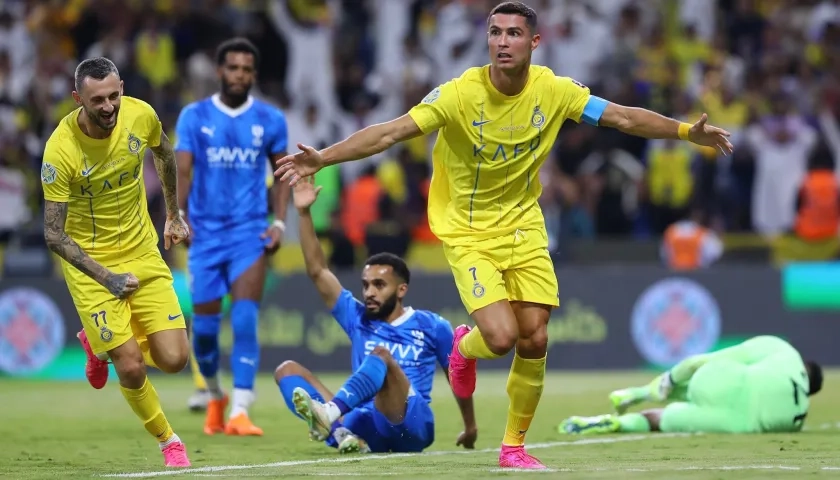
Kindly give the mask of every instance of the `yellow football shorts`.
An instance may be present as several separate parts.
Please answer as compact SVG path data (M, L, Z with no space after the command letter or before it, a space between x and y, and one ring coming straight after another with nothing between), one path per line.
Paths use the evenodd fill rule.
M450 265L462 302L470 314L476 310L501 300L529 302L553 306L559 306L558 285L553 264L548 251L548 238L544 229L516 230L514 233L486 240L479 240L468 245L444 246L444 253Z
M137 258L116 266L109 267L114 273L132 273L139 281L140 287L128 299L118 299L96 281L63 262L65 279L94 354L104 353L120 346L134 336L142 349L148 349L147 336L160 331L175 329L185 329L185 320L173 284L173 278L170 270L157 249L153 249Z

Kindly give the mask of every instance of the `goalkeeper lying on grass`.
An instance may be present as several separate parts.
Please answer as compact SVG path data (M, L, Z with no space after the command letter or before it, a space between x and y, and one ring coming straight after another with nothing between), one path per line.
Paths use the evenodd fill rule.
M716 352L689 357L668 371L655 378L649 385L618 390L610 394L610 399L618 415L609 414L590 417L573 416L563 421L558 427L559 432L571 434L662 432L752 433L765 432L795 432L801 430L809 408L809 397L821 390L823 377L821 367L813 361L804 362L796 349L784 340L771 336L758 336L739 344ZM637 413L625 413L628 408L645 401L672 402L666 406Z

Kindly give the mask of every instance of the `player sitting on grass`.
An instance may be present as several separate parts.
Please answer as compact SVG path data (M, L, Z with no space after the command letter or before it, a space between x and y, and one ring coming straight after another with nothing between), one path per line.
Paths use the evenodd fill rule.
M310 438L338 448L339 452L420 452L434 441L434 416L429 404L437 362L447 370L453 335L451 323L434 313L403 306L403 299L408 289L410 274L405 262L397 256L385 253L367 259L362 275L364 304L355 299L328 268L308 210L319 194L310 177L294 185L294 203L300 213L300 239L307 271L332 314L351 340L351 358L353 373L334 396L309 370L294 361L286 361L276 368L275 378L289 409L309 424ZM473 449L477 435L472 398L457 399L464 422L464 430L455 443Z
M720 351L687 358L671 369L655 378L649 385L618 390L610 394L610 399L620 416L610 414L591 417L572 417L564 420L558 428L560 432L576 434L597 433L633 433L653 431L695 433L699 432L714 433L796 432L801 430L809 408L809 396L821 391L823 379L821 367L813 361L804 362L797 350L784 340L771 336L759 336ZM637 413L624 413L629 407L644 401L674 401L665 407Z

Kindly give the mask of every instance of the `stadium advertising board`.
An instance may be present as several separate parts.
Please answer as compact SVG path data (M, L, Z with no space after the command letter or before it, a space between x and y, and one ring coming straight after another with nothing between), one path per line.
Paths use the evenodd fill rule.
M648 366L666 367L691 354L718 349L758 334L775 334L788 339L805 354L829 365L840 365L840 353L835 346L837 328L836 314L822 310L793 309L785 305L781 272L767 267L723 267L687 275L676 275L659 267L658 266L558 268L562 305L553 313L549 327L548 367L554 369L630 369ZM77 362L84 362L74 334L81 327L65 286L58 280L0 280L0 370L6 375L32 375L69 378L72 371L82 374ZM349 362L348 338L328 313L310 280L302 275L282 278L267 289L259 326L262 346L261 370L269 371L285 359L294 359L317 371L347 370ZM410 306L436 311L456 325L471 322L462 306L452 279L446 275L428 275L414 274L408 297ZM359 288L358 274L340 274L341 283L351 289ZM232 336L228 322L224 322L221 344L224 351L230 351ZM508 368L508 361L484 362L481 368ZM55 338L63 338L68 349L57 348Z

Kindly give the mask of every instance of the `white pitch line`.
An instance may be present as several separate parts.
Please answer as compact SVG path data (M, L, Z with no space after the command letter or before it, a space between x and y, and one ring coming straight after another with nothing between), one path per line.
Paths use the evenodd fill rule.
M601 472L653 473L658 472L700 471L731 471L764 470L799 471L808 467L777 465L750 465L746 466L711 466L707 467L695 466L668 468L617 468L563 469L535 470L494 468L487 470L492 473L508 473L512 472L529 473L562 472L578 472L582 473ZM840 467L822 467L821 470L827 471L834 470L840 470Z
M356 472L350 473L311 472L304 475L308 477L315 476L335 477L364 476L371 476L371 473L360 473ZM268 472L264 473L236 474L236 478L262 478L269 477L274 478L279 475L275 472ZM232 474L214 473L209 473L205 474L195 474L194 477L205 477L226 478L230 478ZM390 472L377 472L375 476L393 476L400 475L400 473Z
M333 458L324 458L311 460L286 461L262 464L213 466L183 469L174 469L150 472L104 474L99 476L111 478L146 478L206 473L267 468L276 468L320 464L332 464L413 457L491 453L498 452L498 447L488 449L474 450L434 451L419 453L374 454ZM651 434L587 439L576 441L568 441L550 442L528 445L528 450L566 446L611 444L661 438L681 437L690 436L686 434Z
M706 467L696 466L669 468L602 468L580 469L561 468L557 469L551 468L543 470L493 468L487 471L491 473L501 473L505 474L514 473L542 474L549 473L569 473L614 472L637 473L653 473L695 471L739 471L762 470L799 471L808 468L806 467L779 465L749 465L745 466L710 466ZM319 472L308 472L304 476L331 477L354 477L371 476L371 473L361 473L357 472L343 473ZM279 475L275 472L258 473L234 474L238 478L275 478ZM205 474L195 474L196 477L221 478L230 478L233 474L215 473L207 473ZM403 475L398 472L377 472L375 476L392 476ZM840 467L821 467L822 471L839 471Z

